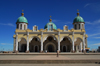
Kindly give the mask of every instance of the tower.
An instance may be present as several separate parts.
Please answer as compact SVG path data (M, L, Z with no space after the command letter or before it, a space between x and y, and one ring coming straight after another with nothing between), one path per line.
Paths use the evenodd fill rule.
M85 29L84 25L85 26L85 22L84 22L84 19L79 15L80 14L79 12L77 13L77 17L75 17L75 19L73 20L73 27L75 30L81 30L81 29ZM79 11L79 10L78 10Z
M26 18L24 16L23 9L21 15L17 20L16 25L17 26L16 29L22 30L26 30L28 27L28 22Z
M53 31L53 29L57 30L57 29L56 25L52 22L51 15L49 21L45 26L44 29L48 29L48 31Z

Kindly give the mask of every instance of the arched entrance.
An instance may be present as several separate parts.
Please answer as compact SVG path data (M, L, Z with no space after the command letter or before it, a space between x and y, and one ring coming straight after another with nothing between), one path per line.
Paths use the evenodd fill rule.
M60 43L60 48L61 52L71 52L72 45L71 40L70 38L66 37L64 37Z
M52 45L48 45L48 52L54 52L53 47Z
M27 48L27 42L25 38L21 38L18 43L18 51L21 52L26 52Z
M76 38L76 40L74 44L75 52L82 52L82 47L83 43L82 45L83 42L81 38Z
M47 52L56 52L58 48L58 46L57 48L58 44L55 36L50 36L46 37L46 39L43 43L43 49L44 51L47 50Z
M40 39L39 38L34 36L30 42L29 44L29 48L30 52L39 52L39 51L41 47Z

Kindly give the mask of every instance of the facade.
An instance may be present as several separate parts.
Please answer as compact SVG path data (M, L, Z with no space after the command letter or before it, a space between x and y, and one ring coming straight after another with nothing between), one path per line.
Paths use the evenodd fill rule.
M86 49L90 49L88 48L87 47L87 37L88 37L86 33L85 32L85 24L84 20L80 15L79 17L79 13L78 11L77 16L73 21L73 29L69 30L68 28L69 27L65 25L64 27L63 25L63 30L59 29L57 29L57 26L53 23L51 18L50 18L48 23L44 26L44 29L42 29L38 30L38 26L34 25L36 26L33 26L33 30L28 29L28 22L26 18L24 17L24 13L22 13L22 15L17 19L16 26L17 26L15 31L15 35L13 35L14 41L14 52L45 52L43 51L52 52L57 52L57 50L61 52L83 52L81 51L85 52Z

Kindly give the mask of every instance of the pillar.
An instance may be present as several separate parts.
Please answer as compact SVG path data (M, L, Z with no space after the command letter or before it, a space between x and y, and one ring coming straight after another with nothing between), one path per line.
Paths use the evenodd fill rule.
M14 52L18 52L18 33L16 33L16 51Z
M85 52L85 31L83 34L83 52Z
M27 32L27 49L26 51L28 54L29 50L29 32Z
M82 52L82 41L80 44L80 52Z
M87 44L87 36L85 40L86 47L88 47Z
M74 47L74 33L73 31L72 38L72 52L75 52Z
M60 32L58 32L58 50L60 53Z
M43 32L41 32L41 51L39 52L43 52Z

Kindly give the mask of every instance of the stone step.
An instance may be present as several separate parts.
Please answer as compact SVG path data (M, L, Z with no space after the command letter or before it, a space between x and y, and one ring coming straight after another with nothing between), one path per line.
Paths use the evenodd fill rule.
M93 60L0 60L0 64L76 64L85 63L89 63L100 64L100 59L95 60L97 59Z
M0 53L0 55L57 55L57 53ZM100 55L100 53L85 53L87 54L81 53L59 53L59 55Z

